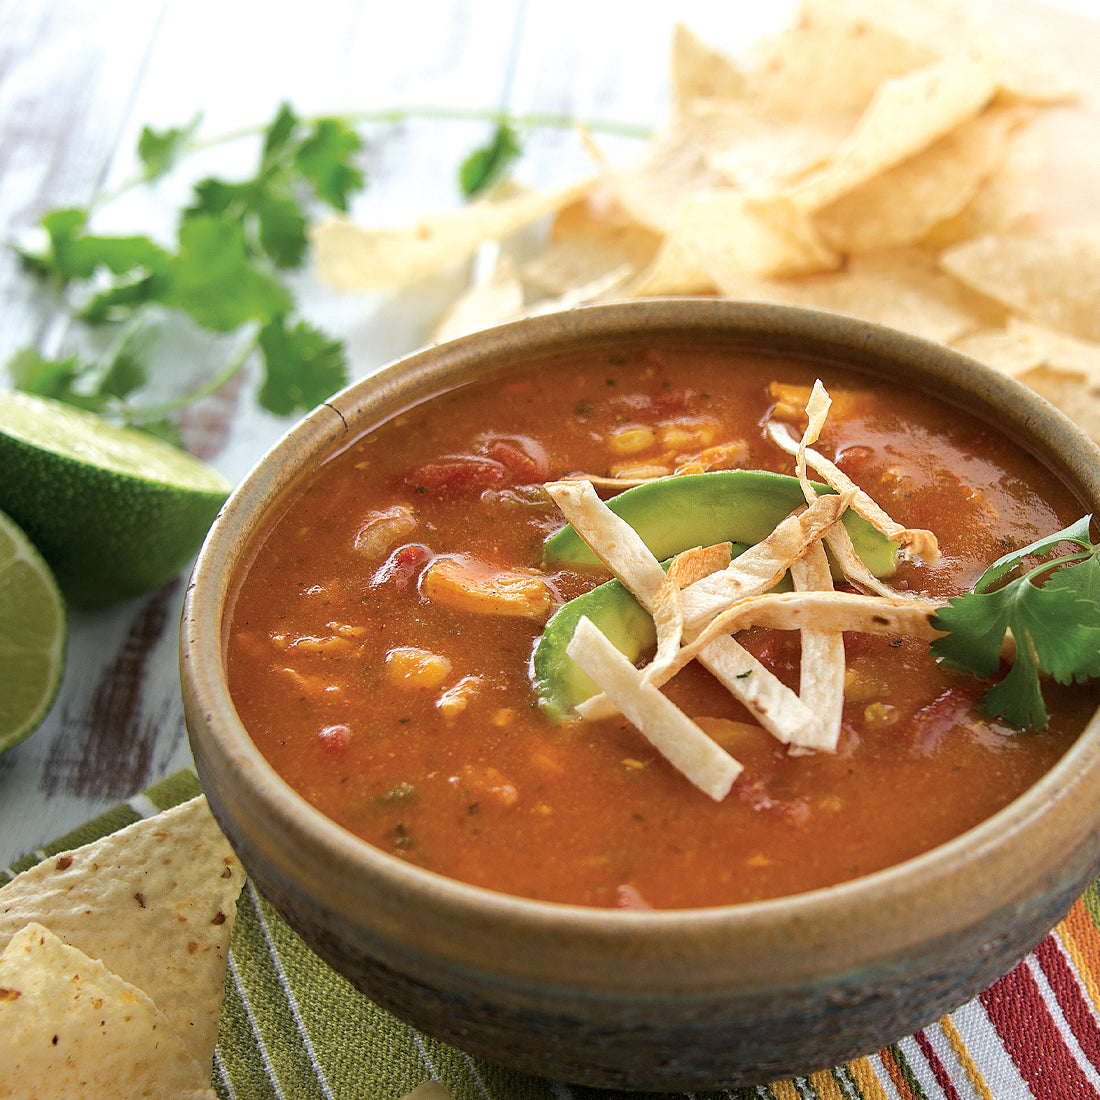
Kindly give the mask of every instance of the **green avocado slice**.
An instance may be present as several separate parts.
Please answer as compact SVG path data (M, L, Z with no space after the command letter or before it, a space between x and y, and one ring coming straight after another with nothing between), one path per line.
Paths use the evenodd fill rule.
M622 653L634 663L656 646L656 633L652 617L620 581L613 579L567 602L549 620L535 648L532 661L532 678L540 701L552 721L560 721L580 702L597 693L598 688L567 653L566 649L581 617L588 617ZM733 544L731 558L747 549L746 544ZM661 564L667 569L671 557Z
M651 552L666 563L675 555L689 548L733 541L733 557L768 536L785 516L805 501L797 478L766 471L732 470L680 476L632 487L608 501L609 508L635 528ZM579 619L585 615L634 663L657 644L652 618L618 580L610 580L564 604L548 622L535 648L532 660L532 680L541 703L551 720L559 721L598 689L565 652ZM898 547L863 518L850 511L843 517L856 551L875 576L889 576L896 569ZM543 541L543 564L554 568L599 566L598 558L568 524ZM833 492L828 486L814 484L819 492Z
M796 477L765 471L735 469L671 477L633 487L608 500L608 507L633 527L659 561L696 546L707 546L727 541L755 544L768 536L779 522L806 500ZM890 576L896 569L898 546L850 509L843 518L857 553L876 577ZM553 567L598 566L600 561L569 524L547 537L543 544L542 564ZM819 493L833 493L830 487L813 483Z

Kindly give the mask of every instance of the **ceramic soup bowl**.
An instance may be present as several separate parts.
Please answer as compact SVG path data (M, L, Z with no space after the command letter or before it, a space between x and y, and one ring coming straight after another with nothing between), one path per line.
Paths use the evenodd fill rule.
M783 307L680 298L589 307L503 326L412 354L344 390L293 427L239 485L210 532L194 569L182 620L181 666L186 716L196 765L210 805L254 882L319 955L380 1005L465 1051L529 1072L580 1084L640 1090L696 1090L750 1084L835 1065L913 1032L964 1002L1004 974L1059 921L1100 868L1100 721L1096 716L1052 771L992 818L921 856L843 884L765 901L690 910L623 911L534 901L469 885L429 872L358 840L295 793L258 751L230 700L225 669L227 614L251 541L315 467L363 431L429 395L534 356L626 340L697 341L813 354L930 391L1012 432L1074 488L1086 512L1100 509L1098 449L1067 420L1026 389L941 346L844 317Z

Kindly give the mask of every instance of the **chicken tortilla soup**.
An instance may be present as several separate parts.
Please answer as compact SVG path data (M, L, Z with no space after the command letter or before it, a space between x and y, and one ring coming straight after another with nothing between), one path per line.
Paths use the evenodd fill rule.
M528 363L426 400L366 432L317 469L255 542L236 587L227 640L228 687L244 725L263 754L297 792L342 826L395 857L467 883L537 899L619 908L703 907L781 896L845 881L920 854L985 820L1035 782L1066 750L1098 705L1089 685L1044 678L1025 721L1005 697L1033 667L1010 630L995 636L992 667L976 676L940 645L953 599L966 595L993 562L1082 520L1080 503L1043 463L972 413L832 362L734 348L679 346L593 349Z

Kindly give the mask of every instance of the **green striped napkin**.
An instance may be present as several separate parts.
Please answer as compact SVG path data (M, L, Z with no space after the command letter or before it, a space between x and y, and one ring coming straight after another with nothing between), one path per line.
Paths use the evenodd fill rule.
M629 1094L567 1086L517 1073L470 1056L417 1031L373 1004L311 952L251 884L245 883L234 930L213 1083L223 1100L398 1100L426 1080L440 1081L455 1100L612 1100ZM979 998L915 1036L833 1070L768 1085L693 1096L720 1096L735 1100L1003 1100L1074 1096L1075 1100L1100 1100L1100 879L1065 920L1021 966ZM183 771L49 845L46 855L75 847L200 793L197 776ZM16 873L43 857L40 852L9 869Z

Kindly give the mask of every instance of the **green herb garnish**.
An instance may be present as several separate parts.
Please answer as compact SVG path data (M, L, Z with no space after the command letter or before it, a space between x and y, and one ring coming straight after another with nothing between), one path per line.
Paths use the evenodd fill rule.
M998 717L1019 728L1045 729L1048 719L1039 679L1042 672L1064 685L1100 676L1100 545L1093 545L1089 536L1091 517L1087 515L1063 530L998 558L980 577L968 594L953 599L935 615L932 625L948 633L932 642L932 652L947 664L983 677L992 676L1000 667L1002 644L1010 631L1017 651L1010 671L986 692L983 703L987 715ZM1040 562L997 588L998 583L1021 568L1028 558L1039 558ZM1071 546L1053 558L1055 551L1065 543Z
M107 347L95 356L83 351L55 361L25 349L9 365L17 387L143 426L220 387L256 351L265 367L258 398L264 408L283 415L314 407L343 384L347 374L343 347L297 315L297 303L284 273L301 268L307 254L309 209L316 204L345 212L350 196L363 187L364 177L353 161L364 144L356 132L338 118L303 121L284 103L262 133L262 149L253 175L235 182L209 176L194 185L191 204L180 212L174 241L164 244L144 235L100 235L88 229L95 207L53 210L43 217L44 243L20 250L27 267L59 288L74 316L91 333L106 333ZM158 328L173 314L211 335L239 334L241 339L226 368L195 390L153 408L132 405L128 400L149 382ZM197 119L188 126L159 133L146 127L137 146L144 170L136 183L150 182L171 170L185 153L196 151Z

